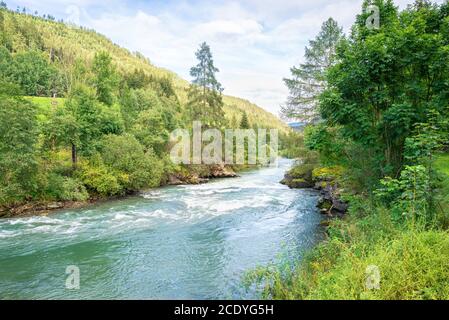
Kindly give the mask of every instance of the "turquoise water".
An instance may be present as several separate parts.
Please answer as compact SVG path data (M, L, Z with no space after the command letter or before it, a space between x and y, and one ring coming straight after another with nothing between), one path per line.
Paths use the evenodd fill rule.
M316 208L317 194L310 190L291 190L278 183L292 162L282 159L278 168L267 168L242 174L240 178L216 180L205 185L168 187L146 192L138 196L100 204L81 209L63 211L49 216L0 220L0 299L76 299L81 298L176 299L257 298L257 292L245 290L241 284L241 277L254 267L277 261L281 255L297 259L303 250L313 245L320 236L319 215ZM80 271L80 288L75 290L66 289L66 266L76 265Z

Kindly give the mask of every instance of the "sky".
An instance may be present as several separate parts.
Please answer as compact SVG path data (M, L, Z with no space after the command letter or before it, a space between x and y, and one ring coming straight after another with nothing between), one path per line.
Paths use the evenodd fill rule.
M118 44L132 51L138 51L147 56L154 65L172 70L185 79L190 81L189 69L196 64L195 53L201 42L206 41L211 47L215 64L220 70L217 77L225 89L224 94L246 98L278 116L280 107L287 99L288 91L283 82L283 78L289 77L291 66L301 63L305 46L319 32L321 24L330 17L334 18L347 33L361 9L362 0L247 0L243 1L185 0L56 0L5 0L9 8L25 7L40 14L47 14L91 28L105 35ZM395 0L396 4L403 8L413 0Z

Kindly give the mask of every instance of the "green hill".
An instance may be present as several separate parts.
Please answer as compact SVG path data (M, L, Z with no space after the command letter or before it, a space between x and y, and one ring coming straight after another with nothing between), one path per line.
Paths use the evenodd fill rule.
M72 68L78 58L90 64L97 52L104 51L109 53L118 69L124 73L130 73L136 70L142 70L148 75L158 78L169 78L174 85L176 93L181 102L185 102L187 97L186 92L189 83L171 71L154 66L146 57L139 53L133 53L115 44L106 37L92 30L68 25L63 23L28 15L2 10L0 21L0 27L4 38L8 39L8 44L14 52L34 49L45 53L52 62L61 68ZM254 126L279 129L284 133L289 132L289 128L274 115L247 101L236 97L226 96L224 98L226 116L230 121L234 117L240 119L243 111L247 112L250 124Z
M200 91L172 72L155 66L141 54L129 52L94 31L57 22L50 16L45 18L14 12L0 7L0 213L31 204L81 201L125 194L178 181L193 183L199 182L201 177L220 176L222 167L176 165L169 159L173 144L169 134L178 128L191 128L192 119L211 120L221 127L241 128L245 113L245 128L275 128L280 130L280 147L291 136L289 128L275 116L246 100L217 94L218 89ZM203 95L200 101L191 93ZM235 171L243 166L234 166Z

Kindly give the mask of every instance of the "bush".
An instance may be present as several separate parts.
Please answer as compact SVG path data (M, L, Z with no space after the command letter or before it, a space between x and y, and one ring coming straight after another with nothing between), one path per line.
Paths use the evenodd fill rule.
M145 153L143 147L134 136L128 135L118 136L114 135L110 135L104 138L102 145L101 155L105 165L111 168L116 175L125 175L129 178L126 180L122 180L123 186L126 190L135 191L145 188L159 186L161 181L163 168L162 161L150 150Z
M82 165L80 176L83 182L89 189L98 194L102 196L111 196L123 193L123 188L120 184L116 176L109 171L107 167L102 164L98 164L92 165Z
M86 201L89 197L85 187L82 182L76 179L68 177L64 177L55 173L50 173L47 178L46 187L44 191L44 197L49 200L64 201Z
M82 183L82 182L76 179L65 177L62 185L62 189L61 200L70 201L86 201L89 197L89 195L85 187Z

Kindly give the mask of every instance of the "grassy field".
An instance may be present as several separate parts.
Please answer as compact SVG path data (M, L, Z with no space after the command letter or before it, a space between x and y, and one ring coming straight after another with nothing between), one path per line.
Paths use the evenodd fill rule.
M37 114L38 120L41 124L42 123L48 120L48 118L53 110L63 106L66 99L62 98L37 97L23 97L27 100L33 103L37 108Z

